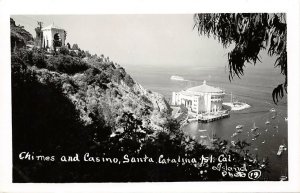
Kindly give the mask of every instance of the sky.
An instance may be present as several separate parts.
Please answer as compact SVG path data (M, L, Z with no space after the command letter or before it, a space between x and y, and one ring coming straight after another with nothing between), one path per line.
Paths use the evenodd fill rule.
M37 21L43 21L43 28L53 23L67 31L67 37L66 42L72 44L77 43L81 49L86 50L93 54L109 56L111 60L120 64L125 67L128 66L147 66L156 67L163 66L168 68L181 66L190 67L223 67L227 65L227 54L230 48L226 50L216 39L199 36L196 29L193 29L193 14L157 14L153 15L147 14L138 15L123 14L121 15L115 14L113 15L16 15L12 16L16 23L22 25L35 37L35 33L34 28L37 27ZM274 59L267 56L266 52L261 54L264 65L256 65L265 68L273 68Z

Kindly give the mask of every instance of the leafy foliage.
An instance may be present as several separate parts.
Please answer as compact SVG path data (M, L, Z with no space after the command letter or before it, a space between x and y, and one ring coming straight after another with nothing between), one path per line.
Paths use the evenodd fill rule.
M62 46L61 48L60 46L59 52L60 54L65 55L69 55L69 50L66 46Z
M124 78L124 82L130 87L131 87L136 83L134 81L129 74L126 74Z
M36 49L30 50L22 49L21 47L14 55L14 57L18 57L19 58L26 64L31 66L35 66L39 68L45 68L47 65L47 57L46 57L44 52L41 50Z
M82 72L88 69L88 65L84 62L78 58L69 56L70 55L58 55L56 56L50 57L48 60L48 65L47 67L48 69L57 71L70 74L74 74L80 72Z
M245 74L244 73L245 63L252 63L255 65L259 60L259 52L264 49L267 49L270 56L275 56L278 58L273 66L281 68L281 74L285 76L285 82L274 89L272 94L275 105L278 101L278 96L283 97L283 91L287 92L287 51L286 47L287 37L286 15L282 13L276 13L272 14L266 13L221 13L219 14L195 14L194 17L195 27L198 31L200 35L212 36L220 42L226 48L233 44L235 46L232 51L228 53L229 80L231 81L235 75L239 77Z
M27 31L24 28L24 26L16 25L15 21L11 18L10 19L10 26L11 34L10 32L11 42L11 51L14 51L15 46L17 46L19 48L24 47L28 41L32 41L33 39L32 35Z

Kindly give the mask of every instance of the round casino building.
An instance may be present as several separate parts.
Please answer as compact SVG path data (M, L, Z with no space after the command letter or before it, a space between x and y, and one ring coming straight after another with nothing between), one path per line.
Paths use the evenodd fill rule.
M190 111L197 114L208 113L214 113L219 111L222 110L222 105L225 94L225 92L219 88L213 87L206 84L205 80L202 85L194 87L189 88L189 89L178 92L173 92L172 95L172 105L176 106L183 105Z

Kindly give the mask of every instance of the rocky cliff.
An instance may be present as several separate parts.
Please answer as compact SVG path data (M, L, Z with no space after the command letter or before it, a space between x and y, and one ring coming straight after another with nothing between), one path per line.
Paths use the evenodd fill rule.
M130 112L143 121L144 126L157 130L163 126L165 118L167 117L170 109L166 101L162 95L145 89L139 84L134 81L131 87L127 85L124 80L116 81L108 74L108 80L104 83L98 80L102 78L97 76L98 73L108 73L97 67L93 63L89 62L90 68L83 72L72 75L49 70L44 68L30 67L30 68L36 75L39 82L46 85L53 83L61 86L62 91L73 103L80 114L80 117L86 125L92 124L91 114L93 114L95 110L101 111L107 124L114 126L118 126L118 118L124 112ZM90 71L97 71L94 76L90 74ZM114 69L113 64L108 68L111 68L118 71L118 68ZM96 79L91 81L90 79Z

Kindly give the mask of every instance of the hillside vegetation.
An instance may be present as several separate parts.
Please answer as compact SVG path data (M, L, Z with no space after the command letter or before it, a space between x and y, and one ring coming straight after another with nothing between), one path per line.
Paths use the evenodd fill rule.
M14 49L11 54L12 76L12 115L13 137L13 182L109 182L154 181L188 181L211 180L232 180L231 176L222 176L220 172L209 170L203 173L200 164L187 164L183 165L173 164L153 164L144 162L139 163L116 164L88 162L63 162L59 161L60 156L71 156L88 154L94 157L108 157L124 159L124 155L135 158L148 156L156 160L159 156L170 157L197 157L230 153L235 161L229 164L235 166L250 163L251 157L244 148L250 144L240 142L238 147L231 147L226 141L216 140L213 148L206 147L185 136L181 131L178 123L170 118L170 109L162 95L145 89L131 78L121 66L96 55L85 56L71 52L63 46L58 53L48 53L41 49L34 48L30 50L23 48ZM20 152L27 152L34 155L56 156L54 161L23 160L19 159ZM19 37L14 35L19 28L14 25L11 29L11 37ZM251 163L251 167L255 168L259 167L259 162ZM208 163L205 168L211 167Z

